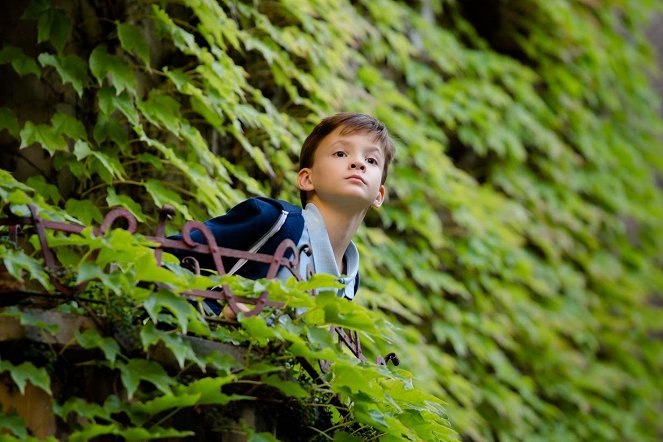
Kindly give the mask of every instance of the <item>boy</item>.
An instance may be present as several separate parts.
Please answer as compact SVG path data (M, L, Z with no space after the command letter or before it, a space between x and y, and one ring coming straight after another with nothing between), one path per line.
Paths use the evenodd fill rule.
M236 206L223 216L212 219L204 223L212 232L219 246L271 254L285 237L292 239L298 247L308 243L312 251L312 255L301 254L299 274L304 275L308 264L312 263L316 273L334 274L345 286L337 294L352 300L359 286L359 255L352 240L370 207L381 207L386 192L384 185L394 153L394 145L384 124L370 116L356 113L340 113L324 119L315 127L302 146L297 183L303 210L282 201L260 198L252 198ZM259 278L265 275L267 266L248 262L224 260L224 266L230 274L236 273L251 278ZM218 315L221 309L212 302L204 302L206 312ZM202 268L214 268L209 257L198 256ZM206 243L199 231L193 231L191 237L195 242ZM282 268L278 276L287 280L289 272ZM225 308L222 315L233 317L231 309ZM182 259L186 252L172 252ZM181 239L181 235L175 235L173 239Z

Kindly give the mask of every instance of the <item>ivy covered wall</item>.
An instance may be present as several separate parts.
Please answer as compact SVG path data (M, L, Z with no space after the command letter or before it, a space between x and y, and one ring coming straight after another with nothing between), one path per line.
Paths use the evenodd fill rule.
M28 197L49 212L96 224L111 207L124 207L147 225L156 224L156 208L170 203L177 210L172 226L217 215L249 195L265 195L298 201L294 181L298 150L305 135L322 116L341 110L369 112L385 122L398 142L397 161L387 183L387 204L371 214L359 235L363 286L357 301L400 330L371 345L378 355L397 347L404 369L413 375L416 392L442 400L452 428L467 440L655 440L661 433L663 346L653 336L660 328L663 198L655 180L663 167L657 97L649 82L654 63L644 32L657 1L423 1L367 0L358 2L283 0L266 2L204 1L75 2L35 0L8 2L2 18L0 58L0 141L3 152L2 202L18 213ZM3 248L5 264L17 275L31 267ZM359 420L396 436L402 430L364 416Z

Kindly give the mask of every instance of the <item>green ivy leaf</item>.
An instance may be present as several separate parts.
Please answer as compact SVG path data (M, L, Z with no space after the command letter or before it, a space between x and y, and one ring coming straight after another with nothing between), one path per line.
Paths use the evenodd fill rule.
M139 120L138 113L128 92L124 91L118 95L112 87L102 87L97 94L100 109L109 119L115 110L120 110L127 118L132 125L138 124Z
M107 76L118 94L125 90L133 94L136 94L136 82L133 70L120 56L109 54L106 48L102 46L97 46L92 52L90 56L89 65L91 71L100 84Z
M177 210L184 215L185 219L190 219L191 217L187 207L183 204L179 195L163 186L160 181L153 179L148 179L145 184L145 188L152 197L156 206L159 207L163 207L166 205L172 205Z
M41 74L41 71L35 60L25 54L21 48L5 44L0 51L0 65L4 64L11 63L13 70L22 77L28 74L33 74L39 78Z
M215 370L222 373L227 374L233 370L241 367L241 364L234 358L230 355L217 352L212 352L205 356L204 362L206 366L211 366Z
M121 431L117 431L113 434L123 437L126 441L139 441L157 439L165 440L177 438L182 438L194 436L195 432L184 430L178 430L174 428L165 428L152 426L148 429L135 427L125 429Z
M57 132L52 126L44 124L35 124L28 120L20 132L21 143L20 148L24 148L37 143L52 155L58 151L68 151L68 145L60 133Z
M247 440L247 442L279 442L279 440L270 433L265 432L261 432L257 433L251 431L251 433Z
M18 121L14 113L9 109L5 107L0 107L0 131L6 129L12 137L18 138L19 134L19 128Z
M56 49L60 53L61 53L72 32L72 24L63 11L54 7L52 3L46 0L32 0L24 12L23 18L28 19L37 20L38 39L38 43L46 41L50 42Z
M138 160L143 163L148 164L152 166L156 169L160 171L164 171L164 161L160 158L154 155L147 153L143 153L138 156Z
M185 361L191 361L197 364L199 368L204 370L205 366L205 362L198 357L194 352L190 344L184 340L182 336L157 329L151 321L143 327L140 333L143 348L147 349L151 346L161 342L169 349L178 362L180 368L184 368Z
M26 326L34 327L53 335L57 334L59 331L59 324L46 322L43 316L29 311L21 310L15 306L11 306L4 309L0 314L3 317L11 317L19 320L21 325Z
M266 345L269 339L273 339L279 336L275 328L271 327L266 324L265 319L257 315L248 317L240 315L238 319L242 326L247 332L251 338L257 340L260 345Z
M87 63L79 57L73 54L62 56L56 56L47 53L43 53L38 56L39 63L43 66L50 66L54 67L62 79L64 83L71 83L80 98L82 96L84 87L86 87L89 81Z
M298 333L290 331L293 327L287 327L288 330L280 330L280 333L283 339L290 343L288 349L293 355L303 357L311 361L318 360L332 360L336 358L335 347L331 340L329 330L325 330L319 329L321 332L326 333L329 343L325 346L319 345L321 341L315 343L304 338ZM316 327L309 327L310 330Z
M334 435L333 442L360 442L364 441L364 439L360 437L354 436L346 432L342 431L338 431L334 433Z
M0 168L0 190L12 190L17 189L22 190L30 193L33 189L21 182L16 180L10 172Z
M172 272L163 267L158 266L154 254L150 253L151 254L145 254L135 259L136 275L136 279L140 281L151 282L158 282L166 284L170 283L175 284L179 283L180 279Z
M28 361L22 363L16 366L7 361L0 360L0 372L9 371L10 375L18 387L21 394L25 394L25 386L28 381L33 385L43 390L49 394L52 394L50 387L50 378L45 368L38 368Z
M2 245L0 245L0 255L7 270L13 277L20 281L23 281L23 271L27 270L31 280L37 280L46 290L53 290L49 279L41 263L34 258L30 257L21 250L15 250L9 249Z
M122 122L117 118L102 113L98 113L97 121L93 130L93 138L100 146L103 141L110 140L122 148L125 148L128 144L128 135Z
M73 28L72 24L63 11L52 7L47 13L42 15L38 21L38 42L48 41L54 46L58 53L62 53L63 50L66 43L69 39Z
M111 183L115 179L122 179L125 177L126 173L123 167L116 156L109 155L99 150L91 151L91 156L94 160L91 166L92 170L96 171L104 180L107 183Z
M187 333L189 321L199 322L198 313L190 303L186 299L171 292L160 290L153 293L144 303L144 307L154 322L158 322L158 314L164 309L173 314L183 333Z
M76 284L79 284L85 281L92 281L97 279L107 288L116 294L120 294L127 290L128 283L125 276L121 273L117 272L110 274L105 273L99 265L93 262L85 261L79 265L79 270L76 279Z
M53 7L51 3L47 0L31 0L24 12L22 16L23 19L33 20L37 20L43 15L49 11Z
M26 439L28 435L27 429L23 420L20 416L15 413L0 413L0 429L8 430L16 436L22 440Z
M30 212L27 205L33 202L33 198L30 194L34 193L30 190L29 194L19 189L13 190L12 192L8 193L0 188L0 195L5 203L8 203L12 214L20 216L30 216Z
M174 389L178 395L182 394L189 395L200 395L197 404L202 405L224 405L236 400L250 400L254 397L239 395L229 395L222 392L222 387L234 381L236 377L232 375L221 377L206 377L195 381L185 386L181 384L174 387Z
M104 404L102 405L95 403L88 402L78 397L72 397L63 404L54 404L53 410L56 415L65 421L68 419L69 414L74 413L91 421L97 418L100 418L108 421L112 420L111 415L121 410L118 403L112 400L106 400Z
M175 133L179 131L181 116L179 103L170 96L156 90L151 90L148 96L148 99L138 103L139 108L150 122L157 125L162 124L169 130Z
M107 196L106 201L110 208L111 207L120 206L128 210L131 214L135 216L138 221L144 222L146 218L142 211L141 206L137 203L130 197L126 195L118 195L116 192L114 187L109 186L107 190Z
M299 384L295 382L283 380L277 375L272 375L261 378L261 380L264 384L272 386L278 389L287 395L292 397L299 398L304 398L309 396L309 392L308 392Z
M174 69L170 67L166 66L164 69L164 73L171 81L174 84L178 91L183 91L183 89L189 90L193 89L192 85L191 80L184 70L178 68Z
M151 383L158 389L165 394L172 394L171 386L176 383L175 379L169 376L162 366L154 362L136 358L129 360L127 364L118 361L116 366L120 370L122 382L126 389L129 399L132 399L141 381L145 381Z
M120 351L119 346L115 340L111 338L101 336L97 331L91 330L85 330L82 334L77 330L75 334L76 339L81 346L85 349L97 348L101 349L104 355L111 365L111 368L115 363L116 358Z
M142 402L135 402L131 407L127 407L125 411L129 416L133 424L139 426L144 426L146 422L154 416L167 410L178 409L187 407L191 407L198 404L201 394L197 393L195 394L171 394L163 395L148 401Z
M359 308L351 302L345 302L346 300L338 297L334 291L322 291L316 298L316 309L322 309L326 323L373 333L376 332L376 325L374 317L369 316L369 312L365 309ZM311 314L315 314L314 310Z
M223 114L216 109L214 109L209 100L204 97L192 96L190 100L192 109L196 112L200 114L208 123L217 128L221 128L223 124Z
M73 140L86 140L87 136L85 128L81 122L75 118L69 115L60 112L56 112L51 119L51 124L54 131L58 134L66 136Z
M125 23L118 23L117 27L120 43L127 52L134 52L149 68L150 60L150 51L148 43L140 28L134 25Z
M100 224L103 220L103 215L97 206L90 200L78 200L74 198L69 198L65 205L65 210L71 215L80 220L83 225L91 225L93 221Z
M92 152L88 143L82 140L77 140L74 146L74 154L77 160L80 161L84 159L89 156Z
M58 203L62 198L58 189L54 184L47 183L43 175L34 175L27 179L26 184L35 189L38 194L44 197L46 201L50 201L54 203Z
M86 442L91 440L97 437L105 435L110 435L114 434L119 431L118 424L113 423L111 424L103 425L95 423L88 423L82 430L76 431L69 435L67 440L71 442Z

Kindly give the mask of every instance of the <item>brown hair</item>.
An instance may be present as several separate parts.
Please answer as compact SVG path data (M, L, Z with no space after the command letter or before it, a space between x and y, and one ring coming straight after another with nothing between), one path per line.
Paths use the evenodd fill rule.
M374 135L375 140L383 150L384 160L381 183L384 184L388 175L389 166L394 156L395 150L395 146L384 123L369 115L359 113L343 112L324 118L312 131L305 140L302 146L300 155L299 170L312 166L315 152L323 139L338 127L342 127L341 131L341 135L346 135L358 132L366 132ZM302 206L305 207L307 199L307 191L300 191L300 198Z

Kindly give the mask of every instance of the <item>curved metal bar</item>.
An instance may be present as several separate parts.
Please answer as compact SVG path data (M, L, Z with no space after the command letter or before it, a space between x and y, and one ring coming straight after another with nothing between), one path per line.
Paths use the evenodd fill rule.
M43 255L46 265L51 283L59 290L66 295L72 295L73 291L71 288L63 284L61 284L56 274L58 270L55 264L55 258L52 250L51 250L47 240L44 222L39 215L37 207L32 204L28 205L32 217L32 221L36 228Z
M193 220L191 220L186 222L182 230L182 241L188 246L192 248L201 245L190 237L193 230L198 230L206 240L209 252L212 256L214 264L219 275L226 275L226 271L219 253L219 249L214 236L210 230L203 223ZM241 310L228 284L222 284L222 291L231 308L237 315Z
M128 224L126 229L129 233L134 234L137 228L137 221L135 216L127 210L123 208L116 208L107 214L99 228L95 229L95 234L103 236L106 232L118 219L122 219L126 220Z
M285 239L278 246L273 255L266 277L268 279L275 279L281 266L285 264L288 265L294 260L294 265L299 262L299 257L297 254L297 248L294 242L289 239ZM288 251L293 252L293 257L289 259L285 257Z
M43 221L39 216L37 207L31 204L28 206L32 216L32 220L35 226L42 249L42 253L47 266L49 269L54 270L55 264L55 260L52 252L49 247L46 236L45 231L45 227Z
M206 245L213 259L217 272L221 275L226 275L226 271L218 253L219 249L214 236L210 230L202 222L191 220L186 222L182 230L182 241L188 246L192 248L202 245L191 238L191 231L198 230L202 234L206 241Z
M159 219L158 224L156 230L156 238L161 239L165 238L165 227L168 220L172 219L175 213L174 209L171 205L166 205L159 210ZM155 250L155 255L157 266L162 266L162 255L163 251L161 247L157 247Z
M296 269L296 264L292 264L299 262L298 250L294 242L289 239L285 239L278 246L274 253L268 270L266 276L267 279L273 279L277 277L278 272L282 266L292 266ZM252 316L258 314L266 305L269 294L267 290L264 290L256 300L255 298L254 308L244 313L247 316ZM291 259L285 258L288 251L292 252L293 256ZM234 310L232 301L229 298L229 303L236 314L240 312Z
M200 275L201 273L200 263L199 262L195 257L191 256L187 256L183 258L182 258L180 262L182 266L190 270L196 275Z

